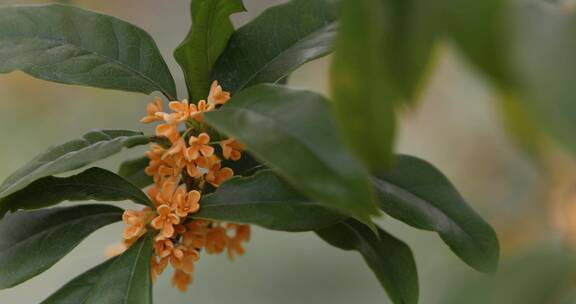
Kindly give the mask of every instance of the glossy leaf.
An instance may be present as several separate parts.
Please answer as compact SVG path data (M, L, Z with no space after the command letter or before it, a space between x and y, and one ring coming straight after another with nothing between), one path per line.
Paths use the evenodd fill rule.
M97 283L102 276L108 269L115 259L111 259L89 270L75 278L63 286L48 298L40 304L82 304L92 289Z
M286 231L308 231L320 229L342 220L344 217L303 196L271 171L266 170L257 172L253 177L236 177L223 184L213 193L207 195L202 198L200 211L193 217L219 221L225 221L258 225L268 229Z
M234 28L229 18L231 14L244 11L245 9L241 0L191 0L192 27L188 35L175 51L174 55L184 72L190 97L195 101L204 99L208 96L211 80L212 69L214 64L227 45L229 38L234 33Z
M131 147L148 143L149 139L140 132L127 130L94 130L84 135L82 139L70 141L64 144L50 148L23 167L8 177L0 187L0 198L5 197L25 187L35 180L48 176L62 173L80 168L90 163L110 156L119 152L125 147Z
M475 269L485 272L492 272L497 268L499 256L499 243L495 232L466 202L446 177L429 163L411 156L398 156L394 169L389 172L377 175L374 181L382 210L391 216L397 219L417 228L437 232L443 240L462 260Z
M342 134L347 144L367 166L373 169L380 169L390 165L392 158L396 121L395 114L395 107L399 95L390 79L392 75L388 75L386 66L387 62L385 53L386 11L382 0L359 0L357 1L344 1L342 12L342 24L332 68L331 83L335 111Z
M282 86L260 85L245 90L234 96L230 102L218 110L205 114L205 119L211 126L243 143L251 154L265 163L294 187L305 195L330 208L334 208L345 214L356 218L365 223L370 224L370 215L378 214L367 174L361 165L352 158L339 140L330 111L329 103L321 96L312 92L288 89Z
M293 0L288 3L272 7L252 21L239 29L232 35L227 47L215 65L213 79L220 81L223 88L234 93L251 86L261 83L276 83L280 81L304 63L323 56L331 52L333 48L333 40L337 30L338 0Z
M152 303L152 288L150 263L152 254L152 239L151 235L147 234L116 259L100 277L91 289L85 300L84 304L98 304L102 303L117 304L133 303L144 304L148 304Z
M22 211L7 215L0 223L0 289L12 287L21 283L47 270L72 250L84 239L93 232L104 226L121 220L123 210L116 207L104 205L84 205L72 207L57 208L28 212Z
M126 161L122 163L117 174L129 181L136 186L140 188L143 188L152 184L153 184L153 178L145 173L145 169L148 165L150 161L148 157L145 156Z
M38 180L32 183L25 188L6 197L0 200L0 218L9 210L13 212L19 209L28 210L40 209L52 206L64 201L85 201L89 200L106 201L116 201L131 200L136 203L153 207L153 203L149 199L142 191L121 177L109 171L98 168L92 168L73 176L62 178L49 176Z
M55 82L146 93L160 91L171 98L175 98L176 92L174 81L156 45L148 33L137 27L116 18L69 6L54 4L53 5L4 7L0 9L0 74L19 70L38 78Z
M325 241L334 246L344 250L356 250L363 256L366 262L377 277L381 284L388 294L393 303L410 304L418 303L419 291L417 270L413 255L410 249L406 244L390 235L381 229L378 229L378 235L376 235L365 226L358 222L353 220L347 220L340 223L318 231L317 234Z

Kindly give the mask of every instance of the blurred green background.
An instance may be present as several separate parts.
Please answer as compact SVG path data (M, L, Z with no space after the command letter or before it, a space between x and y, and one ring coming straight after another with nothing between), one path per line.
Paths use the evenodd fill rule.
M576 243L576 225L570 227L571 204L576 198L574 165L570 157L553 147L544 155L531 155L516 147L508 135L499 115L493 90L462 58L448 42L437 47L435 65L417 109L403 112L398 147L399 152L414 154L430 161L446 173L473 207L496 228L501 242L504 264L532 248L557 247ZM155 286L156 303L305 303L358 304L389 303L384 292L358 253L340 251L322 242L312 233L287 234L254 228L252 241L247 245L247 255L230 263L225 256L203 256L197 266L192 287L185 295L170 287L170 274L166 272ZM0 76L0 178L4 178L50 145L81 136L86 130L97 128L128 128L150 130L138 123L151 96L47 83L17 72ZM182 97L185 91L183 77L172 56L172 51L186 35L190 23L187 0L110 0L62 1L115 16L140 26L153 36L169 64ZM378 223L409 244L415 253L421 284L421 303L446 303L447 294L452 293L463 277L482 277L459 260L435 234L415 230L389 218L381 218ZM115 224L92 235L69 255L47 272L15 288L0 291L0 303L38 303L70 279L104 260L106 247L120 240L122 224ZM324 58L300 68L290 79L291 86L327 93L330 58ZM249 13L234 15L235 25L241 25L268 7L286 1L270 0L244 0ZM120 160L143 153L142 149L129 151L98 164L104 168L116 169ZM0 4L19 4L42 3L47 1L1 0ZM531 280L529 274L516 280Z

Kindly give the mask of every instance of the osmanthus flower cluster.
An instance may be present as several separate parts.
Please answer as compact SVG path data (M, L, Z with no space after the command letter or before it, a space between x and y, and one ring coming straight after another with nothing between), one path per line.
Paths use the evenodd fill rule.
M241 243L250 240L250 226L193 219L193 215L201 209L201 200L203 191L208 184L216 188L234 175L233 169L222 166L222 159L236 161L240 159L243 146L231 138L218 141L212 141L203 122L203 113L213 110L230 100L230 95L214 80L207 100L201 100L196 104L186 101L173 101L169 103L170 113L165 112L161 99L157 98L146 107L147 116L141 120L145 123L160 122L156 128L156 136L167 139L165 145L153 143L146 155L149 159L149 163L144 172L153 177L154 183L146 192L157 209L145 208L139 211L125 210L123 220L126 225L123 236L124 250L152 229L155 233L151 272L154 281L170 264L174 269L173 283L178 289L184 292L192 281L195 262L199 260L201 252L216 254L227 252L230 259L245 252ZM215 149L216 144L220 149Z

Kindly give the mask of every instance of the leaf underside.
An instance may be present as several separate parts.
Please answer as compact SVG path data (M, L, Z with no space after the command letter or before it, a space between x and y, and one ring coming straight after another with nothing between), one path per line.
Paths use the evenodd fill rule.
M125 147L131 147L148 143L149 139L140 132L128 130L94 130L84 135L82 139L70 141L64 144L50 148L23 167L8 177L0 187L0 198L5 197L25 187L34 181L44 177L62 173L80 168L90 163L110 156L119 152Z

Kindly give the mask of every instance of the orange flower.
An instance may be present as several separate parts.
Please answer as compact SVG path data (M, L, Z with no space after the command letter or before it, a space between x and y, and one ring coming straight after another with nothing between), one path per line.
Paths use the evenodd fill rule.
M186 151L186 157L189 161L196 160L201 155L205 156L209 156L213 155L214 151L213 147L209 146L210 140L210 136L206 133L201 133L198 137L192 136L190 137L189 142L190 147Z
M230 139L223 140L220 144L224 158L228 159L232 159L234 161L238 161L241 157L241 153L244 149L244 146L232 138L228 138Z
M211 254L218 253L222 253L228 245L228 237L226 231L223 227L217 226L211 228L207 234L205 248L207 253Z
M215 80L211 85L211 86L208 98L208 102L213 104L217 104L220 105L226 103L230 98L230 93L225 91L223 91L222 87L217 83L219 82Z
M149 165L145 168L145 173L150 176L153 176L157 174L160 167L164 162L161 159L166 150L161 147L161 146L155 144L151 145L151 149L144 154L150 159Z
M184 168L186 165L185 153L186 151L186 145L184 139L178 138L173 144L171 148L169 149L162 155L161 159L171 166L180 169ZM178 171L178 175L180 174Z
M161 116L156 114L161 112L163 111L163 107L162 100L160 97L155 97L154 101L148 104L146 108L147 116L141 119L141 122L146 123L150 123L156 121L162 120Z
M219 187L222 183L233 177L234 173L232 169L226 167L221 169L221 165L222 164L218 163L211 167L208 173L206 173L205 178L206 181L215 187Z
M194 262L199 261L199 254L197 250L190 250L182 246L180 246L174 250L171 257L170 262L173 267L177 270L182 271L188 274L192 274L194 267Z
M228 243L228 255L229 259L234 260L235 256L236 255L240 256L244 254L245 250L242 245L242 242L249 241L251 233L249 225L229 224L227 226L228 229L235 229L235 236L230 239Z
M169 108L175 112L169 115L171 115L171 120L178 123L186 120L190 117L191 108L188 101L186 100L180 101L182 102L174 101L169 103Z
M127 226L124 231L124 239L131 239L138 238L146 233L146 225L149 219L149 214L147 214L146 208L143 211L127 210L123 213L123 221Z
M161 124L156 127L156 135L159 136L168 138L172 143L176 142L180 137L180 134L179 134L177 125L175 124L165 123L167 124Z
M161 240L156 240L154 243L154 251L157 256L161 258L164 258L169 257L174 249L174 245L172 241L169 239L165 239Z
M208 103L204 100L200 100L197 106L193 104L190 105L190 117L199 122L203 122L203 114L214 109L214 104Z
M176 181L173 179L168 179L170 180L165 180L160 186L159 190L154 198L155 201L158 206L162 205L166 205L172 207L173 207L172 203L172 199L174 195L175 190L176 192L177 185Z
M186 292L188 288L188 287L192 282L192 276L182 271L176 270L178 271L175 271L172 279L172 283L176 288L182 292Z
M199 203L201 196L199 191L194 190L184 195L180 194L175 198L176 207L175 212L179 217L183 218L187 216L188 214L197 212L200 207Z
M164 271L168 264L169 258L157 258L156 256L152 256L151 261L151 273L152 281L155 282L158 276Z
M159 238L171 238L174 234L174 225L179 224L180 218L176 215L172 213L170 207L166 205L162 205L157 208L158 216L152 220L151 225L156 229L161 230L160 233Z

